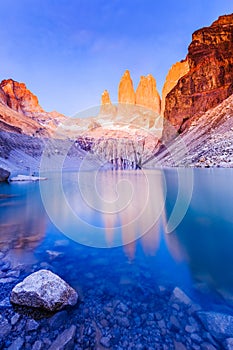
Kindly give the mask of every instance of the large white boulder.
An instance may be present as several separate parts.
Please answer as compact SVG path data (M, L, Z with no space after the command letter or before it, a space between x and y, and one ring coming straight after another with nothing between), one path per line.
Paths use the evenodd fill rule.
M44 309L50 311L55 311L60 310L66 306L72 306L76 304L78 299L78 295L77 292L58 276L50 271L46 270L41 270L31 274L27 277L21 282L14 287L11 293L10 299L12 303L19 305L31 307Z

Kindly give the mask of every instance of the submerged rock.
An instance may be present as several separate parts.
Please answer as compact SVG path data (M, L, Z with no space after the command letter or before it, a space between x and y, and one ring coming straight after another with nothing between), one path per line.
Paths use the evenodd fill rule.
M225 338L228 338L233 337L233 316L225 314L214 312L198 312L197 315L203 324L207 331L209 331L212 336L219 340L221 340Z
M233 349L233 338L229 338L225 340L224 345L224 349L229 350Z
M60 310L66 306L72 306L76 304L78 299L78 295L76 291L72 288L63 280L58 276L50 271L46 270L41 270L31 274L27 277L20 283L15 286L12 291L10 299L12 303L19 305L31 307L44 309L50 311L55 311Z
M171 301L174 302L172 301L177 301L186 305L191 305L192 303L192 301L180 288L176 287L173 291L171 297Z
M2 168L0 168L0 182L4 182L7 181L10 175L10 172Z
M14 340L8 349L9 350L18 350L22 349L24 342L24 340L20 337L19 337L15 340Z
M49 350L69 350L73 349L76 331L76 326L72 325L69 329L67 329L59 335L51 345L49 348Z

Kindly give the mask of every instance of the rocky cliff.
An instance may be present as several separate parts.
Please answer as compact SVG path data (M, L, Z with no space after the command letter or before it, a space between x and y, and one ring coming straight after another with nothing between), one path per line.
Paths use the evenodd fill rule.
M233 167L233 94L216 107L208 111L202 115L191 120L189 124L180 136L175 139L171 145L170 143L168 151L165 147L161 147L159 152L149 161L144 164L144 167L152 168L160 166L163 167L215 167Z
M1 81L0 86L0 130L12 132L22 133L35 136L47 136L51 135L60 123L65 120L64 116L54 111L49 113L43 110L39 103L38 98L29 90L27 88L25 84L17 82L11 79Z
M233 93L233 14L222 16L209 27L203 28L195 32L192 37L192 41L189 47L186 61L189 67L188 73L185 70L185 75L180 78L175 86L167 95L165 101L165 110L164 115L169 124L173 126L176 131L181 132L189 126L190 118L198 117L210 109L216 106ZM167 134L168 127L166 127L164 133L165 139L168 135Z
M0 84L1 97L1 101L13 110L28 116L33 116L34 113L44 113L44 111L39 104L38 99L32 92L27 89L25 83L20 83L11 79L3 80Z
M173 64L168 73L163 87L162 93L162 97L161 114L164 115L166 97L171 90L176 86L180 78L187 74L189 70L189 65L188 60L183 60L183 61Z

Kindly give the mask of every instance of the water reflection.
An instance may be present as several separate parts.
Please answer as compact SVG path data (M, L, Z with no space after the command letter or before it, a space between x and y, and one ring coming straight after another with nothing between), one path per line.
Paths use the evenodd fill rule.
M159 171L148 172L117 172L111 171L109 172L90 172L75 174L63 174L62 178L58 177L56 181L50 181L50 184L43 182L41 185L41 191L44 204L50 218L60 231L77 242L94 247L110 247L126 245L137 240L149 231L159 220L164 208L164 201L166 189L163 173Z
M46 230L46 223L47 219L40 199L40 194L37 187L32 184L9 185L3 184L0 187L0 193L4 195L0 201L0 250L4 251L8 250L8 256L12 263L12 267L20 263L23 264L27 261L31 262L35 261L34 254L34 250L40 243L44 239Z
M22 262L28 259L34 259L34 253L39 245L45 240L49 240L47 249L57 249L53 244L53 233L56 224L59 230L77 242L94 247L112 247L122 245L125 255L137 265L139 256L152 256L154 260L149 262L158 270L162 268L168 279L174 278L174 265L178 277L186 279L183 266L187 268L194 281L204 282L223 292L233 294L233 225L232 209L233 197L233 188L229 181L233 173L230 169L213 171L203 170L195 170L194 189L191 204L182 222L173 233L167 235L164 231L177 198L177 176L176 171L168 171L164 173L159 171L137 172L125 172L73 173L64 173L62 179L56 174L51 175L49 180L41 183L43 201L50 204L46 208L49 218L44 208L40 196L40 189L38 184L22 184L0 185L0 198L0 250L11 249L12 258ZM95 253L101 257L103 250L97 249ZM89 248L81 247L84 251ZM50 223L51 218L54 225Z

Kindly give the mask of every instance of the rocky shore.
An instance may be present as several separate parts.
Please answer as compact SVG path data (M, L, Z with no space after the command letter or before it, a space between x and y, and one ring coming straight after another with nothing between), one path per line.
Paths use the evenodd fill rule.
M179 350L192 349L199 350L232 349L233 335L233 309L229 307L213 310L205 309L198 300L191 296L179 287L175 286L170 283L156 284L152 287L151 280L151 272L147 271L143 264L134 269L129 263L127 270L122 271L122 277L120 281L116 278L123 267L118 263L118 256L104 254L101 259L94 249L87 253L79 244L75 249L75 253L78 258L78 264L74 265L74 256L66 257L66 264L63 263L64 255L64 248L70 241L54 241L53 250L44 251L44 246L37 253L37 262L33 264L18 264L10 260L11 252L10 243L0 254L0 291L0 349L9 349L13 350L28 349L38 350L47 349L53 350L62 349L96 349L100 350L109 349L119 350L124 349L146 349ZM79 302L75 305L54 313L12 305L9 298L12 289L28 275L42 269L47 269L57 274L70 283L79 295ZM112 264L116 267L117 272L109 268L110 255Z

